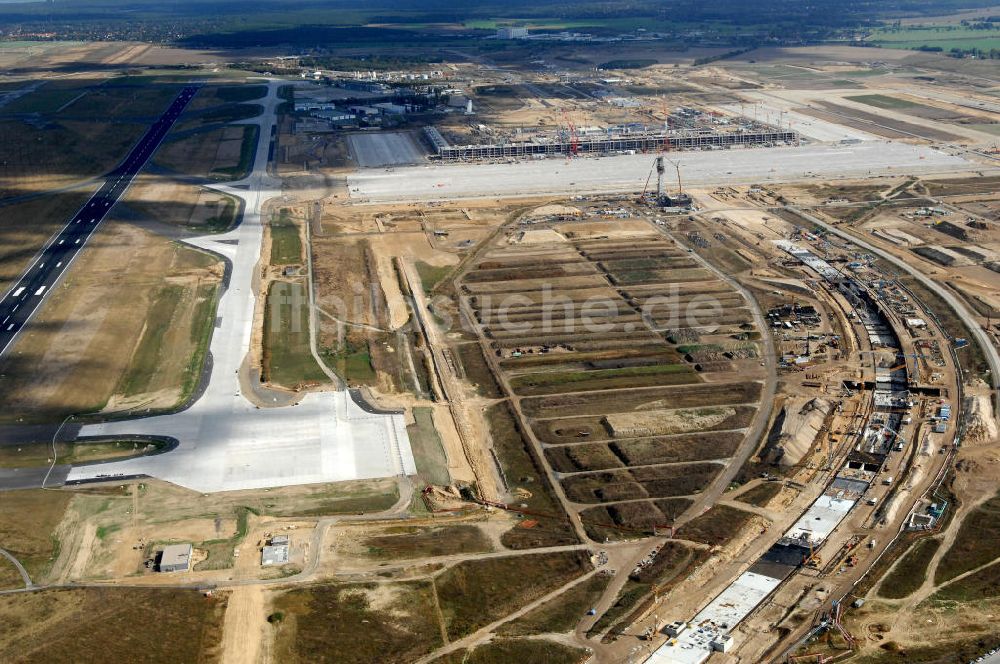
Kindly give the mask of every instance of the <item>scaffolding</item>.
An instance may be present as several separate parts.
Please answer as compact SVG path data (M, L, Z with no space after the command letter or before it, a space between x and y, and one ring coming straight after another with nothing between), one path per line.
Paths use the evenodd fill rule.
M643 153L671 150L688 150L754 146L772 146L784 144L798 144L799 138L797 132L779 129L742 132L716 132L712 131L690 132L646 132L615 135L581 136L575 134L555 139L472 145L450 145L434 127L426 127L423 132L433 151L432 157L446 161L473 161L508 158L523 158L578 154Z

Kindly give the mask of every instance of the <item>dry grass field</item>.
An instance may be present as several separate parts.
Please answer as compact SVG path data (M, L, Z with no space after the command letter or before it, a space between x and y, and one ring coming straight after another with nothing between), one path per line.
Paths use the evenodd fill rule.
M6 627L0 635L0 645L5 661L14 663L71 661L85 663L116 661L173 662L178 661L207 663L219 661L219 645L226 605L224 592L208 598L196 590L90 588L49 590L0 598L0 617Z
M221 265L212 257L123 223L107 222L51 296L30 327L2 361L2 400L5 419L60 420L67 414L136 407L155 408L172 407L194 388L208 340L206 325L213 317L216 287L222 275Z

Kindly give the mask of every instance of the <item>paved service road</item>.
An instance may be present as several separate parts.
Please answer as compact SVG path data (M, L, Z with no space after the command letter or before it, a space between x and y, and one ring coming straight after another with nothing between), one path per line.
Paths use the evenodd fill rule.
M154 153L178 117L198 90L197 86L185 86L161 117L152 125L119 166L105 177L103 185L62 229L54 235L19 279L0 301L0 356L10 348L21 331L115 204L125 192L135 176Z
M21 576L26 589L31 589L34 585L32 582L28 573L19 560L14 556L5 550L0 549L0 555L8 559L15 567Z

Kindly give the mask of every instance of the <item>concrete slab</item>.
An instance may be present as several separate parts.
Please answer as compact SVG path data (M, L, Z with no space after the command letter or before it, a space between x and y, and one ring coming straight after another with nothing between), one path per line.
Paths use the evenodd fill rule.
M239 375L250 346L256 298L253 282L260 258L263 234L262 207L267 200L280 194L280 182L266 173L276 106L283 101L277 96L278 83L272 82L264 101L265 113L247 123L258 124L260 137L252 174L242 181L215 188L244 200L244 213L240 225L228 233L191 239L191 244L223 256L232 263L229 286L220 299L217 315L221 321L211 340L211 371L205 391L189 408L176 414L83 426L79 437L151 436L177 439L179 445L171 452L128 460L74 467L65 481L72 482L146 474L203 492L237 490L413 474L416 470L402 414L370 413L356 404L346 391L307 394L297 405L260 409L242 395Z
M377 133L363 133L349 134L348 139L349 145L358 165L364 168L368 168L423 163L427 153L417 141L412 132L381 132Z
M549 194L564 196L588 193L637 192L642 190L650 172L653 154L568 159L562 158L499 164L439 164L396 168L391 171L361 170L348 177L350 196L359 201L411 201ZM866 141L853 145L808 145L784 147L680 152L671 153L671 158L679 162L685 186L695 186L837 179L871 176L962 172L983 167L961 157L928 147L888 141Z

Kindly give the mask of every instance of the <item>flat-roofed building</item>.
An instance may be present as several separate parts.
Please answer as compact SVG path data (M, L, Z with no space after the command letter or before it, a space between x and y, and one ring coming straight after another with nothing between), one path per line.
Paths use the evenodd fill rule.
M282 545L267 545L263 547L261 562L262 566L268 566L283 565L288 562L289 554L289 548L287 544Z
M167 545L161 553L159 559L158 570L161 572L181 572L189 570L193 548L191 544L177 544Z

